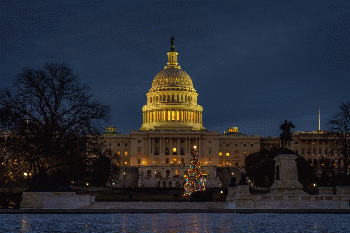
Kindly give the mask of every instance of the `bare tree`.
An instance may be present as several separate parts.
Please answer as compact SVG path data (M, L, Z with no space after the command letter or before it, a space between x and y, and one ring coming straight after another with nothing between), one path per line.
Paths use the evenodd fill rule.
M8 132L1 145L9 161L13 162L17 160L25 161L28 167L23 167L36 176L41 173L45 175L56 169L65 169L77 167L82 164L95 140L101 138L101 120L107 121L109 118L110 108L97 101L92 100L92 95L89 88L85 85L81 85L78 78L66 64L45 64L44 69L37 70L26 67L16 78L11 89L6 88L0 91L0 128Z
M335 156L335 159L339 159L343 161L343 172L346 176L348 173L348 165L349 161L348 161L350 153L350 102L342 103L338 111L328 123L328 131L324 136L330 140L331 140L331 153Z

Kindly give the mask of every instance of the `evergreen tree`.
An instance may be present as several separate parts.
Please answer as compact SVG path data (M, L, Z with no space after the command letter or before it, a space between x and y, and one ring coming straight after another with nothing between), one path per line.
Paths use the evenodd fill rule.
M188 174L184 188L185 189L184 196L189 196L193 193L197 191L204 191L205 187L201 172L201 168L200 163L198 160L198 153L196 149L192 152L192 157L190 167L189 171L188 169Z

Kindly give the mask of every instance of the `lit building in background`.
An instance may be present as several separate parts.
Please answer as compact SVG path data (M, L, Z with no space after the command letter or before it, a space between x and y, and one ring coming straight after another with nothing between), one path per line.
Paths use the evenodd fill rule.
M104 136L108 146L121 158L114 163L122 167L118 180L123 182L123 186L140 187L183 187L190 163L192 150L195 145L199 154L198 159L201 164L206 187L221 187L224 183L225 187L233 175L238 181L243 170L246 156L263 148L268 148L281 145L278 137L261 137L257 135L246 135L239 133L237 127L231 127L221 136L218 131L207 131L203 126L202 118L203 108L197 104L197 94L189 75L179 67L177 60L178 54L175 50L174 41L172 37L170 50L168 54L168 62L164 69L157 74L153 81L152 87L147 94L147 104L142 109L143 124L139 130L131 130L130 135L117 134L116 127L108 127ZM317 162L330 151L329 141L323 140L320 128L317 132L307 133L293 133L293 140L291 144L291 149L311 160Z

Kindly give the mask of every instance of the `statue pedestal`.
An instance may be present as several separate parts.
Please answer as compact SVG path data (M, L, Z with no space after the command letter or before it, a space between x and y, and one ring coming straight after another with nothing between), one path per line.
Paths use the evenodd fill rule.
M270 190L270 195L277 194L291 194L304 195L303 186L298 180L297 165L296 161L297 157L295 154L281 154L275 158L276 163L275 168L275 180L273 185L271 186Z
M249 193L249 185L240 185L235 188L235 195L234 199L237 208L254 208L253 196Z

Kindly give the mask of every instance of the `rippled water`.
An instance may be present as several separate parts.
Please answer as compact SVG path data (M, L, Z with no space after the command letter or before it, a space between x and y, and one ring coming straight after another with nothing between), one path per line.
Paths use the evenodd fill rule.
M195 233L200 232L302 232L350 232L350 215L344 214L248 214L226 213L194 213L162 214L158 213L156 214L55 214L0 214L0 232L191 232Z

